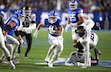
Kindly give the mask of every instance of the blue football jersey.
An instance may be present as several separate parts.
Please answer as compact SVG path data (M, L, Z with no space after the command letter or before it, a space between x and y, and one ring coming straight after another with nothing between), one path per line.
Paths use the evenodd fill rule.
M45 26L48 27L48 31L50 35L55 36L60 36L62 34L50 33L49 27L52 27L52 25L54 29L52 30L54 30L58 29L59 25L60 27L61 21L60 19L56 19L58 20L54 23L53 24L49 23L48 19L45 19L44 22Z
M17 16L12 16L10 17L6 20L6 21L4 25L4 28L7 26L10 21L14 21L16 25L12 28L11 27L8 31L8 34L12 36L13 35L15 30L16 30L16 27L20 25L20 21Z
M79 21L78 16L80 13L83 13L83 10L80 8L76 8L78 9L72 10L68 9L68 13L69 15L70 21L72 24L78 22Z

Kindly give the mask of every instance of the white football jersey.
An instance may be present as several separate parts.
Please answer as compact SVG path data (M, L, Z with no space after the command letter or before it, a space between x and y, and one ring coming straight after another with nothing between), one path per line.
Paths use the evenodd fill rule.
M26 17L28 16L24 17L24 21L23 19L20 19L21 23L20 21L20 30L27 33L31 33L34 28L35 30L36 26L36 14L32 13L31 16ZM23 28L27 28L27 31L22 30Z

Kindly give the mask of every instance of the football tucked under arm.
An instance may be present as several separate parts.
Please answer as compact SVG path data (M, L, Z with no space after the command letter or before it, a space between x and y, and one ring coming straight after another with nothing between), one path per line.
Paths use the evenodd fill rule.
M55 33L56 31L56 27L54 26L49 26L49 32L51 33Z

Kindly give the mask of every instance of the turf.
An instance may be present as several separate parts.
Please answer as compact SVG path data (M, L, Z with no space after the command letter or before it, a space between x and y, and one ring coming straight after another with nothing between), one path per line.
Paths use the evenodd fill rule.
M7 67L9 67L8 64L1 63L0 66L0 72L111 72L111 67L97 66L92 66L85 69L80 68L82 67L74 66L70 67L63 65L54 65L54 68L50 68L46 66L48 65L34 64L36 63L43 62L48 50L50 46L48 42L48 35L46 30L41 30L41 32L40 30L37 38L33 38L32 48L28 56L30 58L26 59L24 57L25 48L22 48L21 46L21 52L20 56L17 60L21 61L19 62L21 63L16 65L16 70L11 70ZM111 32L109 31L95 31L99 37L99 41L97 47L101 50L102 54L100 57L100 60L103 61L111 61L111 40L110 35L111 37ZM72 44L71 35L71 31L67 32L65 32L63 33L64 41L64 49L60 57L61 58L68 58L71 52L75 50L75 48L73 48ZM92 51L91 51L92 53L94 52ZM1 55L1 50L0 53Z

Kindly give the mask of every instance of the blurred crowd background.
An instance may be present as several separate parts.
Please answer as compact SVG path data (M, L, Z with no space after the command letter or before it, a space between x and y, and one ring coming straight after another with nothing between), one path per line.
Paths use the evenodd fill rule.
M61 2L61 6L60 4L62 10L66 11L68 7L69 0L0 0L0 9L11 9L11 10L15 9L19 9L23 6L28 4L29 5L35 10L56 10L57 8L57 6L58 2L57 4L58 1ZM79 7L83 8L84 12L85 12L96 11L94 10L99 11L110 11L111 9L111 0L77 0L79 4Z
M22 8L24 5L30 5L31 6L33 10L39 10L37 11L42 10L61 10L66 12L68 8L69 4L68 5L69 1L70 0L0 0L0 9L5 10L3 9L8 10L14 10ZM110 12L111 14L111 0L77 0L79 4L79 8L80 6L82 8L84 12L95 12L95 11L99 12L100 16L101 15L103 11L105 14L105 18L106 16L105 20L109 20L108 17L108 13ZM107 27L107 29L111 29L110 27ZM108 23L107 21L106 23Z

